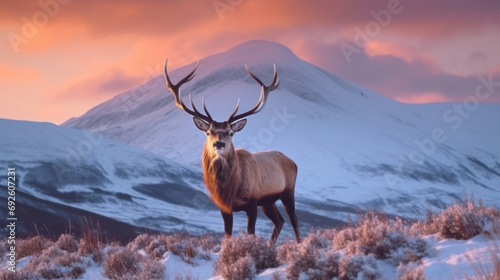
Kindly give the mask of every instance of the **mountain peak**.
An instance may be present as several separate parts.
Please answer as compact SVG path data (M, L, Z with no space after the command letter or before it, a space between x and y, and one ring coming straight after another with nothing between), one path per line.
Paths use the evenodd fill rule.
M281 44L275 42L263 40L250 40L233 47L225 51L208 57L204 59L203 64L208 64L214 60L218 65L222 62L228 65L233 65L243 66L243 64L253 65L256 64L287 64L300 59L287 47Z

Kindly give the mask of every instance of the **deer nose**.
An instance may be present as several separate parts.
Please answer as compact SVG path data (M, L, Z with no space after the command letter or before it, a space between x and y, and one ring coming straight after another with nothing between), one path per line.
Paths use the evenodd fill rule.
M225 148L225 142L220 140L216 141L215 141L213 145L214 145L214 148L219 149Z

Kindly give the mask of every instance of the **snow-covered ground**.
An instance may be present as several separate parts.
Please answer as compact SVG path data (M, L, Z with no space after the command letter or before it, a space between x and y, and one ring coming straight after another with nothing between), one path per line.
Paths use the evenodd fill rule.
M491 255L494 244L499 244L500 240L495 240L487 239L481 236L477 236L469 240L453 240L447 239L438 241L437 236L429 236L425 239L433 245L435 251L432 257L427 257L422 260L426 279L431 280L454 279L465 279L467 276L472 278L478 268L487 271L493 271L493 265L491 261ZM166 268L166 279L175 279L176 276L191 276L191 279L213 279L222 280L223 278L219 276L213 276L213 263L218 258L218 254L212 254L212 260L208 261L206 260L196 259L193 265L185 263L180 257L167 252L162 261ZM383 275L383 279L395 279L397 272L397 267L387 261L382 261L378 260L377 266ZM275 268L270 268L258 274L254 279L265 280L271 280L274 274L281 275L284 279L287 263ZM89 280L103 279L101 267L94 264L78 279Z

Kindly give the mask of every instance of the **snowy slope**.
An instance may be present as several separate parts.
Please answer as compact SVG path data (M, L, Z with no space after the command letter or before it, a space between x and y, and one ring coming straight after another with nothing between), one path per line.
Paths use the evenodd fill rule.
M217 121L225 120L241 96L241 112L255 105L259 95L259 87L246 73L244 63L267 84L272 76L272 64L276 62L280 83L279 89L271 93L266 106L259 114L249 117L246 128L234 137L234 145L253 151L274 149L281 151L298 163L299 173L297 188L298 207L323 216L345 218L345 212L339 215L334 207L345 203L364 208L382 208L389 213L410 216L423 216L426 201L433 207L442 207L460 197L464 188L484 200L486 204L499 205L500 169L500 132L499 128L500 106L493 104L480 104L465 116L455 112L454 104L436 104L416 105L402 104L383 97L367 89L344 80L298 58L287 48L276 43L264 41L250 41L224 52L202 59L196 77L181 90L186 103L188 92L192 94L195 104L201 104L201 98L205 97L208 109ZM201 151L205 136L193 125L191 116L174 107L172 94L167 91L163 77L159 76L141 87L124 93L92 109L82 116L68 120L64 126L97 132L122 143L142 148L182 163L199 172ZM170 68L171 78L175 83L194 67L194 63L176 70Z
M191 171L170 160L146 151L116 142L97 134L61 127L51 124L0 119L0 130L9 132L0 137L0 169L16 168L18 213L21 226L24 232L28 231L33 221L43 228L46 222L40 219L48 213L56 216L82 218L93 213L141 228L149 228L166 231L172 231L184 228L195 231L215 230L208 222L217 214L215 207L205 207L201 212L199 208L210 204L201 184L199 174ZM99 218L104 227L108 219ZM174 195L183 197L174 199ZM90 212L82 213L80 209ZM52 234L57 230L51 228ZM68 227L67 219L63 219Z
M223 224L219 211L209 200L202 182L201 173L189 169L169 159L144 150L119 143L97 134L71 128L61 127L48 123L40 123L0 119L0 131L9 132L0 137L0 169L15 168L17 180L17 216L19 220L19 233L27 234L35 231L33 223L44 231L46 226L49 235L65 233L69 225L68 220L72 220L73 228L78 228L79 222L85 217L100 221L103 231L113 238L120 238L125 241L139 232L163 231L170 232L185 230L193 234L203 234L209 232L222 232ZM334 225L339 222L301 210L302 215L311 219L308 223L302 223L304 232L311 226L317 226L321 224ZM246 216L242 213L235 216L235 231L246 228ZM258 223L257 232L267 235L271 230L270 221L266 220ZM6 182L7 171L4 176L0 175L1 182ZM8 192L3 192L0 197L6 198Z

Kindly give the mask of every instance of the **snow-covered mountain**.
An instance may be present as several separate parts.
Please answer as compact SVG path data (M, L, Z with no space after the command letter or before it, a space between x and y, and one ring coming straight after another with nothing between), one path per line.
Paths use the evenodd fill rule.
M241 111L251 108L257 101L260 93L259 87L245 70L244 63L267 84L272 79L273 63L277 65L280 87L270 94L266 107L256 115L248 117L248 124L242 132L236 134L233 141L236 147L243 147L251 151L268 150L279 150L293 159L300 168L297 187L298 207L323 216L345 219L345 213L335 214L343 202L362 208L382 208L389 213L410 216L422 216L427 203L434 207L440 207L462 197L463 190L473 193L487 204L500 205L500 132L499 127L500 105L480 103L475 107L447 103L418 105L399 103L358 85L351 83L300 59L284 46L268 41L250 41L223 52L202 59L195 78L181 89L184 100L188 102L188 92L199 107L204 96L209 111L216 120L225 120L241 97ZM192 124L192 117L175 107L172 95L166 88L163 76L159 76L146 84L115 97L95 107L82 116L68 120L63 126L97 132L122 143L148 150L181 163L199 173L201 152L205 136ZM194 63L169 72L174 84L194 67Z

